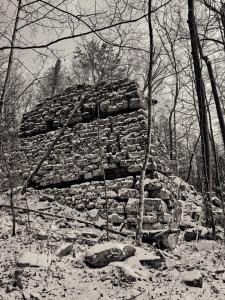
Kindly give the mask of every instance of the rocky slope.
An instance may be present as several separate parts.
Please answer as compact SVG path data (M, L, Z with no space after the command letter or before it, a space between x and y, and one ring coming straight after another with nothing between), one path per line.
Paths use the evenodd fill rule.
M15 195L16 207L27 207L40 212L27 214L22 210L16 210L16 236L12 237L11 215L9 209L3 205L9 205L9 193L1 194L0 225L1 229L0 240L0 299L74 299L78 300L99 299L143 299L178 299L225 299L225 250L222 241L214 241L207 239L209 235L207 229L201 226L196 220L201 211L201 196L187 186L183 187L181 199L183 210L179 234L169 234L166 239L169 244L178 242L173 250L163 249L158 249L159 243L144 243L140 246L136 245L131 231L123 228L122 232L128 236L110 233L110 245L106 240L106 232L70 218L87 220L87 212L80 212L56 202L53 197L41 194L44 192L29 189L26 198ZM106 222L100 219L94 222L100 226ZM118 230L118 228L111 225L112 229ZM181 180L174 177L174 181ZM55 215L54 217L42 213ZM71 219L65 219L66 215ZM200 238L196 241L196 235Z

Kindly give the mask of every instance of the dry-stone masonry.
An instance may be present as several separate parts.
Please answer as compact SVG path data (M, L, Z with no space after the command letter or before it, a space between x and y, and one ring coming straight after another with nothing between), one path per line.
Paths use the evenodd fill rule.
M45 193L52 195L61 203L72 206L79 211L86 211L91 219L106 218L105 212L106 204L101 158L102 157L107 186L107 196L109 203L109 221L116 225L124 224L130 229L135 228L138 205L138 190L139 178L144 157L147 125L146 105L144 97L139 93L136 82L127 80L121 80L110 83L102 82L94 87L86 86L78 86L52 98L48 98L45 102L40 104L32 111L24 115L22 121L20 129L20 149L17 154L19 164L15 172L23 182L29 175L59 132L79 99L80 94L85 98L85 102L73 118L64 135L56 146L35 177L32 184L36 189L43 189ZM180 207L176 192L169 177L170 170L158 155L158 150L153 144L145 182L145 206L144 229L159 229L171 227L175 227L180 214Z

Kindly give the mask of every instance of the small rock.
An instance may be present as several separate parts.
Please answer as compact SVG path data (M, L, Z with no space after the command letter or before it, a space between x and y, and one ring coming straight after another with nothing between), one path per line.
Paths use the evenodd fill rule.
M147 216L143 216L143 224L152 224L157 223L157 215L152 213L153 214L151 214Z
M218 207L222 208L222 203L220 199L218 197L214 196L212 198L212 203L217 207Z
M120 243L109 242L102 244L96 245L89 249L86 253L85 257L85 261L89 266L94 267L103 267L107 265L112 262L118 261L122 261L129 257L134 255L136 251L136 250L133 246Z
M162 183L156 179L154 179L146 178L144 181L144 186L145 190L149 191L153 191L160 190L162 186Z
M116 213L114 213L110 215L109 218L109 222L110 222L114 224L120 224L125 222L124 216L121 216Z
M160 195L162 200L169 200L171 197L171 192L163 188L163 189L160 190Z
M54 196L45 194L40 194L39 201L41 202L50 201L48 202L53 202L55 200Z
M192 241L196 240L197 236L201 237L200 236L201 232L201 229L193 228L194 229L189 229L185 230L184 236L184 240L189 242Z
M47 240L48 238L48 234L46 232L42 231L38 232L34 234L34 238L38 240Z
M203 284L203 278L201 272L197 270L192 270L194 271L187 271L183 273L183 276L182 280L186 285L194 287L198 287L202 288Z
M81 204L78 204L75 206L76 210L81 211L83 211L85 209L85 205L83 203L79 203Z
M65 243L61 245L56 251L56 256L61 257L68 255L72 250L73 248L73 243Z
M90 202L86 204L86 208L89 210L93 210L95 208L95 204L92 202Z
M161 267L163 262L161 257L156 255L152 253L149 253L149 254L142 256L144 257L139 257L139 262L140 260L141 265L148 267L157 269Z
M176 245L177 245L179 233L175 233L171 234L163 235L160 241L160 245L163 246L161 247L169 250L171 250L175 249Z
M17 266L24 267L28 267L26 266L33 267L49 267L51 263L51 259L48 255L44 254L35 253L27 251L25 252L20 254L18 259L17 262Z
M117 275L117 276L120 281L128 283L136 281L138 279L137 275L132 269L132 268L126 265L122 265L116 264L118 265L115 265L114 273L118 273L113 275Z
M193 228L197 225L193 222L191 221L182 221L179 226L179 228L183 231L187 229Z
M66 242L70 242L71 243L77 241L77 240L79 237L79 233L75 231L70 231L72 232L68 232L64 237L64 239Z
M93 221L98 221L99 217L99 210L97 209L93 209L87 212L87 219Z

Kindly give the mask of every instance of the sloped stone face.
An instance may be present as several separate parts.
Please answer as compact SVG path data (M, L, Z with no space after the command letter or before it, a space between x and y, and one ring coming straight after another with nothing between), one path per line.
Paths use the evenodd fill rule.
M43 165L34 180L35 187L59 186L69 182L73 183L94 180L102 178L102 174L99 150L98 132L98 123L95 119L93 122L76 124L73 128L68 128L58 144L55 146L53 151L48 159ZM101 119L99 122L100 136L103 158L103 163L106 171L107 177L122 177L134 174L133 168L129 170L130 166L135 166L143 163L143 155L145 140L145 122L141 125L138 119L144 117L144 111L137 111L115 116L112 120L111 118ZM21 174L24 180L28 177L30 170L30 166L33 169L57 135L61 129L26 138L20 140L21 150L18 154L20 163L23 167Z
M108 116L129 111L134 111L145 107L145 102L140 96L135 82L124 79L119 81L107 84L103 82L97 86L93 87L87 86L78 86L64 92L64 94L54 96L53 98L48 98L42 103L37 105L34 111L24 114L20 129L21 136L32 136L38 134L47 132L62 127L73 108L79 101L79 95L83 95L85 99L84 103L71 122L71 126L76 124L89 122L97 118L98 112L98 108L97 104L99 104L100 116Z
M30 173L35 167L58 134L79 99L79 94L84 93L85 101L60 140L33 180L33 187L43 189L46 200L48 195L54 200L72 207L81 212L86 212L88 219L106 218L106 199L108 202L109 220L114 224L120 225L124 224L135 229L138 210L139 186L139 180L145 154L145 149L147 126L147 118L144 99L140 94L134 81L122 80L108 84L104 82L95 87L84 87L80 86L48 99L23 117L20 134L20 148L17 154L18 160L17 172L20 185L27 179ZM174 207L174 194L170 193L169 179L166 175L169 171L165 163L157 156L158 152L152 144L151 152L144 184L145 188L145 208L144 229L162 229L172 222L170 216ZM100 144L102 154L103 166L106 179L107 191L105 192L100 152ZM4 188L4 181L0 181L0 188ZM99 103L100 115L98 119L98 105Z

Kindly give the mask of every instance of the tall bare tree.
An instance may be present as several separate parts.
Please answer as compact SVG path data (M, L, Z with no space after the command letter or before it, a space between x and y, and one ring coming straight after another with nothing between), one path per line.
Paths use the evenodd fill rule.
M201 136L201 141L203 164L203 168L204 194L203 196L205 201L206 211L206 224L212 227L212 233L215 238L215 225L213 215L211 201L212 203L212 182L211 159L210 149L209 130L207 114L207 104L205 92L205 88L203 79L202 74L202 70L200 60L199 48L198 37L195 19L194 8L194 0L188 0L188 22L190 34L192 53L193 63L195 76L196 90L198 100L199 114L199 124Z
M143 221L145 196L144 193L144 182L147 169L150 156L151 139L152 131L152 82L153 72L154 50L154 39L152 21L152 0L149 0L148 5L148 24L149 34L150 48L149 62L148 85L148 97L147 101L148 109L148 121L147 130L146 145L144 161L141 173L139 185L139 203L137 221L136 240L138 244L140 244L142 239L142 233Z

